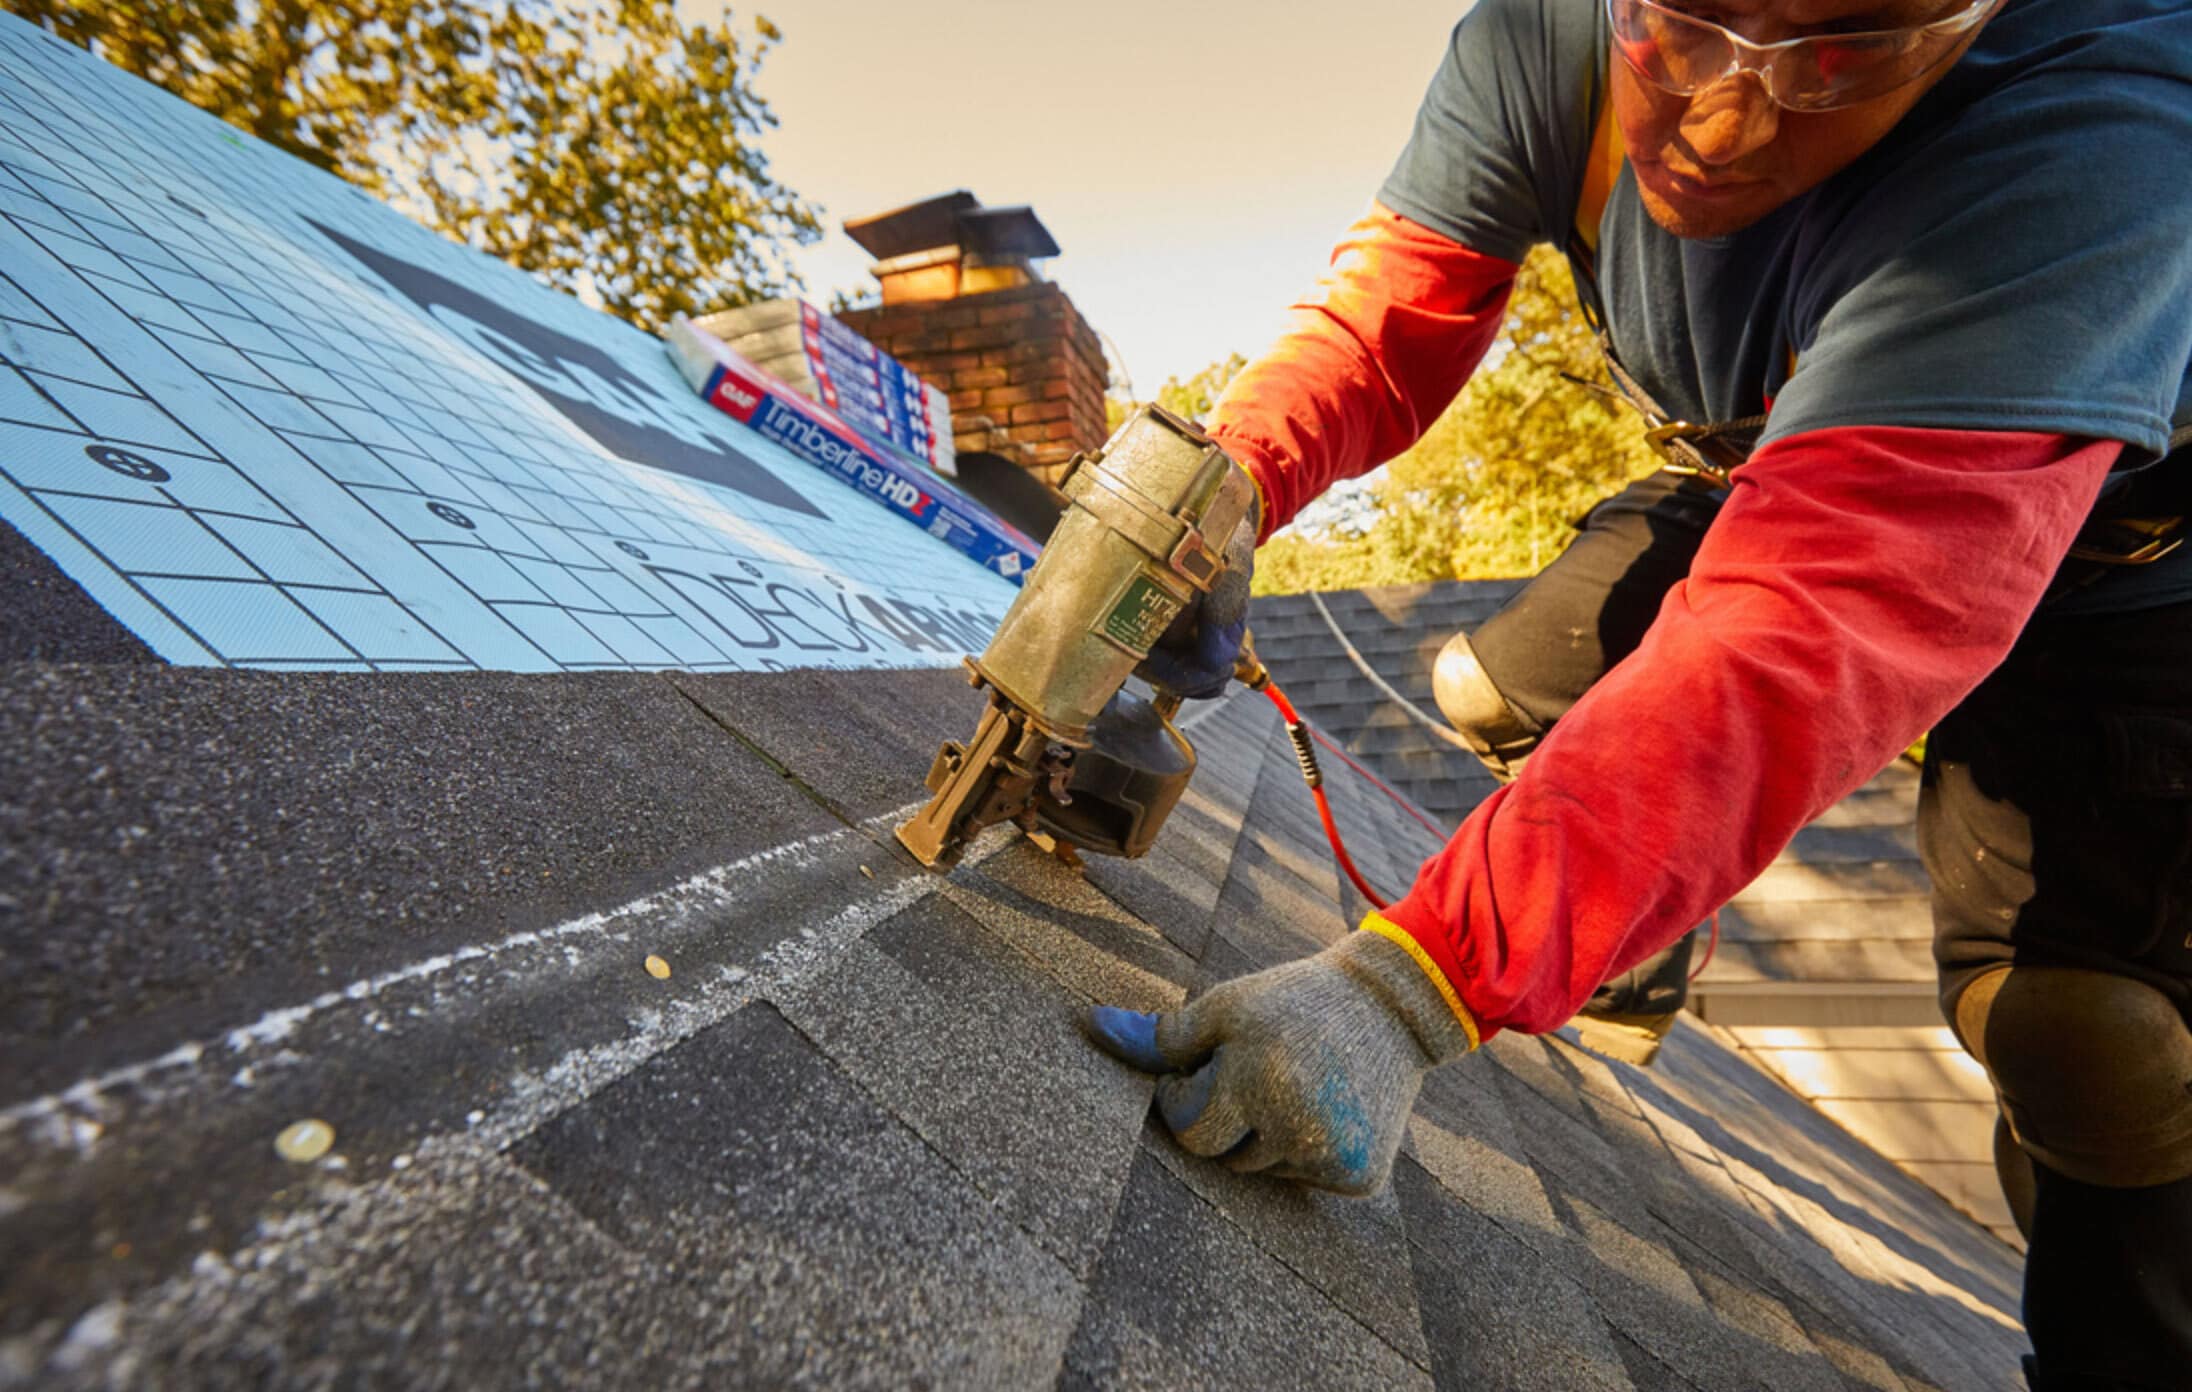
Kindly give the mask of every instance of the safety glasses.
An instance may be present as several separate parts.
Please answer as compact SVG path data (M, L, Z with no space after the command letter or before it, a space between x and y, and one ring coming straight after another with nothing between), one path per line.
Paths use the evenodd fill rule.
M1616 47L1634 70L1650 84L1684 97L1741 73L1753 74L1776 103L1794 111L1821 111L1871 100L1917 79L1938 65L1967 33L1977 27L2002 0L1977 0L1951 15L1920 26L1853 33L1823 33L1763 44L1754 43L1720 25L1653 0L1606 0Z

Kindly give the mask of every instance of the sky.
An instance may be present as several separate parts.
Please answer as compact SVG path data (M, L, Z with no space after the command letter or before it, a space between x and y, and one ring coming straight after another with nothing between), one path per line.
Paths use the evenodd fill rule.
M775 0L733 8L734 25L764 14L784 31L757 83L782 122L762 143L777 178L825 209L826 240L794 256L811 300L826 303L834 290L873 294L868 257L841 234L840 222L964 187L991 206L1032 205L1063 250L1045 269L1112 345L1141 397L1236 350L1252 354L1283 326L1285 306L1317 277L1338 234L1366 208L1399 150L1455 20L1471 0L1356 0L1347 6L1290 0L1114 0L1101 4L1012 0ZM719 0L681 0L683 13L720 13Z

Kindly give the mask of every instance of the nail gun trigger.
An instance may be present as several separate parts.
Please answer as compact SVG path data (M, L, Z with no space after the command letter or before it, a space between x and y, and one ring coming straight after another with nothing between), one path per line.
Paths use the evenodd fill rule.
M1067 785L1073 769L1075 751L1069 747L1054 744L1046 752L1043 762L1047 775L1046 782L1046 793L1058 806L1071 806L1073 799Z

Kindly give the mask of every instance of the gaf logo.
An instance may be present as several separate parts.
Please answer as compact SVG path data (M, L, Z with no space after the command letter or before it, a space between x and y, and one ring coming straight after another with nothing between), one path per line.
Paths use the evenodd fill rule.
M742 419L749 417L759 404L760 398L758 392L743 387L735 378L725 375L719 383L716 394L719 403Z

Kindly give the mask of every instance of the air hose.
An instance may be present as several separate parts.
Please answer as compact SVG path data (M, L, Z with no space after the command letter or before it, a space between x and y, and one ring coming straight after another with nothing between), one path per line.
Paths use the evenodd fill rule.
M1260 688L1279 710L1305 781L1314 800L1327 837L1339 868L1374 909L1384 910L1390 902L1372 888L1347 851L1331 810L1312 737L1314 733L1302 720L1281 689L1266 677ZM1378 786L1407 808L1406 802L1379 781Z
M1373 889L1349 855L1331 810L1314 744L1321 743L1443 841L1447 836L1396 791L1303 720L1280 688L1257 662L1256 675L1262 679L1248 681L1252 688L1261 690L1277 707L1339 868L1374 909L1383 910L1390 903ZM1703 955L1687 978L1693 983L1713 961L1720 935L1719 913L1715 910L1709 921L1709 938Z

